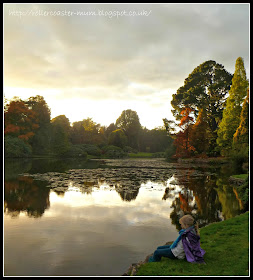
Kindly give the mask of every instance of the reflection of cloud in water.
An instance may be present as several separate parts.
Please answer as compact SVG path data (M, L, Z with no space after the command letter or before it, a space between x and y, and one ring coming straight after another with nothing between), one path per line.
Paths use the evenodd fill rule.
M118 231L119 236L117 238L129 238L126 232L129 231L129 226L153 228L157 227L161 229L162 228L168 231L170 222L169 217L171 210L168 203L157 201L156 198L150 198L140 195L141 199L137 199L129 204L121 200L116 192L113 193L109 191L109 195L105 192L92 193L92 196L87 196L79 193L79 199L77 193L67 192L64 198L57 198L57 202L52 199L50 210L45 213L45 216L58 217L64 216L65 219L77 219L83 223L85 223L88 229L95 232L102 232L106 235L110 234L111 231ZM175 233L174 226L171 231ZM76 206L71 208L72 203Z
M92 186L89 194L85 193L73 184L69 184L68 190L61 196L51 189L49 196L50 207L36 224L23 217L19 221L19 226L11 230L13 235L23 235L21 243L19 238L8 241L10 235L6 233L9 252L17 252L11 256L17 271L26 271L26 275L38 274L59 275L96 275L97 271L106 275L121 275L128 267L132 263L143 259L158 246L175 239L179 233L170 222L171 201L163 201L162 197L166 186L156 183L150 182L142 184L137 197L129 202L123 201L115 188L104 183L98 188ZM18 261L24 254L26 261L24 266ZM12 219L6 219L7 228L12 223ZM34 252L32 260L28 255Z
M168 241L173 241L178 235L175 225L179 229L178 219L188 209L196 216L203 225L220 220L222 215L238 214L235 194L232 188L224 187L224 183L208 171L188 170L185 167L179 170L165 168L169 164L156 161L121 161L117 163L123 165L115 169L115 161L110 162L114 165L110 168L72 169L63 173L51 172L31 174L27 173L16 181L9 181L5 186L5 204L7 211L5 215L5 261L6 271L20 275L95 275L98 270L101 275L119 275L124 272L131 263L141 260L158 246ZM40 213L35 220L27 217L27 210L30 205L37 206L32 213ZM7 212L13 212L19 210L15 220ZM235 207L232 212L231 205ZM38 211L39 206L43 211ZM37 192L33 192L36 186Z
M131 224L135 223L138 219L142 221L156 220L158 217L168 219L171 210L170 207L171 201L162 201L162 197L164 192L165 187L160 185L160 187L156 189L152 189L152 196L150 196L150 186L148 183L147 186L142 186L137 197L129 203L123 201L115 189L111 188L106 185L101 186L100 189L94 190L89 195L82 193L76 189L69 188L65 193L64 197L59 197L55 192L51 191L50 198L51 206L49 210L45 212L45 216L55 216L62 215L61 211L65 211L64 208L70 208L65 215L83 216L87 219L94 219L99 221L105 214L108 219L111 215L111 219L117 219L118 216L124 214L124 222ZM91 209L95 207L95 211ZM72 213L75 209L75 214Z

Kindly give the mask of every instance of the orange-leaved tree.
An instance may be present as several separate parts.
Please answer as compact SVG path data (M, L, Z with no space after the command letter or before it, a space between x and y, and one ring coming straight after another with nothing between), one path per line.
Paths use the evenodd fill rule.
M39 127L38 122L38 120L35 112L26 105L25 102L20 99L17 99L12 101L7 105L6 106L4 114L4 131L5 135L13 136L22 139L27 142L34 136L35 132L38 128Z
M191 108L187 107L181 111L181 119L179 125L179 126L182 130L178 132L174 143L176 147L176 157L188 157L195 150L194 146L191 145L190 140L190 134L194 120L193 117L189 114L194 111Z

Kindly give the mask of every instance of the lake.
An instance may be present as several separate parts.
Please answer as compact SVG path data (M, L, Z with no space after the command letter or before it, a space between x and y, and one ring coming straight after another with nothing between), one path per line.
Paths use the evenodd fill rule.
M151 159L93 160L85 161L74 159L57 160L53 159L13 160L5 160L4 213L4 275L35 276L93 276L100 275L107 276L122 275L131 264L143 260L159 246L176 239L180 227L178 220L184 213L190 213L199 220L200 227L215 222L230 218L244 212L244 207L234 187L228 183L228 177L236 172L229 164L212 165L204 164L199 165L167 162L163 159Z

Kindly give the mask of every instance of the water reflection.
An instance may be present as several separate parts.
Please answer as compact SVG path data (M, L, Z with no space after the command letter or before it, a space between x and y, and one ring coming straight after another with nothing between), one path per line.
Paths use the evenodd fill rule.
M227 179L231 170L226 170L226 167L197 167L167 163L160 160L107 161L76 162L72 164L52 160L48 161L28 161L24 163L15 161L5 165L4 209L5 213L5 275L120 275L128 268L131 263L140 261L156 247L168 241L174 240L178 235L177 229L180 229L178 221L183 214L190 213L197 218L201 226L237 215L243 211L243 206L234 188L229 185Z
M180 170L175 176L177 183L181 186L181 190L173 201L172 206L173 210L171 214L172 223L176 225L177 229L181 229L178 220L184 214L191 214L198 220L200 227L204 226L210 223L219 221L233 217L243 212L244 207L235 190L232 186L228 184L228 176L225 176L224 173L218 172L201 172L197 170Z
M21 176L14 180L9 180L5 182L4 195L4 212L11 215L13 217L17 217L22 212L26 212L28 216L37 218L42 216L46 210L50 207L49 195L50 189L46 188L46 183L42 181L35 181L29 177Z
M84 193L72 185L62 196L58 196L52 189L50 193L50 208L46 210L41 219L30 219L20 213L19 219L12 219L8 214L5 218L5 271L7 275L121 275L131 263L142 259L157 246L157 242L165 242L170 238L174 238L178 235L174 228L169 227L169 216L170 210L166 202L157 203L157 198L161 197L163 189L151 191L155 194L150 197L150 185L142 186L137 198L130 203L124 203L118 193L107 185L101 185L100 189L94 188L90 194ZM18 261L22 258L22 262Z
M151 183L150 190L153 188L152 184L159 184L166 187L160 200L172 199L171 207L173 210L171 214L172 223L179 229L178 219L184 214L191 213L200 222L200 226L232 217L243 211L243 205L237 194L236 190L228 184L227 178L220 168L205 169L197 168L186 168L186 166L177 166L177 168L167 168L163 165L154 166L156 161L143 165L146 162L135 162L135 168L126 161L119 166L106 166L105 161L96 161L81 163L75 162L75 166L80 168L66 169L62 162L58 165L59 169L56 169L57 164L53 161L48 162L36 161L32 163L22 164L23 170L17 163L13 169L14 164L13 162L5 167L5 187L4 191L5 207L5 212L13 216L18 216L21 211L26 212L28 216L37 217L41 217L50 206L49 195L51 189L59 196L64 196L65 192L74 187L84 194L91 194L95 189L99 190L102 186L106 186L117 192L123 202L130 202L136 199L143 184ZM34 171L44 171L36 174Z

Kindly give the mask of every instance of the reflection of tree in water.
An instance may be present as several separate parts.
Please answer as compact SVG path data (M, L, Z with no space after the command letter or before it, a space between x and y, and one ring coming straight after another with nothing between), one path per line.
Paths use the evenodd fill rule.
M166 200L170 198L173 199L175 196L175 192L174 194L175 187L166 187L165 190L164 194L162 198L162 200ZM165 182L166 184L167 186L167 182Z
M181 228L178 221L184 214L190 214L199 221L200 227L210 223L219 221L224 218L226 219L234 216L240 213L240 204L232 187L224 185L224 181L221 179L217 179L217 174L206 172L199 173L194 170L188 170L182 171L182 170L174 175L174 176L181 187L181 191L172 203L171 208L173 208L171 215L172 223L176 225L177 229Z
M18 177L18 173L27 171L30 167L27 164L25 169L13 168L13 163L10 164L10 168L6 170L5 197L5 212L14 215L18 215L22 211L26 211L28 215L33 216L40 217L49 206L49 193L51 189L59 195L63 196L70 186L77 188L81 193L90 194L97 188L104 184L117 191L122 200L130 202L138 197L140 185L149 182L159 183L167 187L167 182L173 175L181 189L180 193L175 196L174 187L170 186L165 189L163 200L169 199L174 199L171 206L172 210L171 217L173 223L179 226L178 221L183 214L190 213L203 225L213 222L222 220L221 212L224 218L230 217L241 211L242 207L241 203L236 195L236 191L228 186L225 181L216 179L221 177L218 172L226 174L229 172L236 175L235 171L224 166L218 168L212 169L212 173L202 167L201 171L195 168L166 168L155 161L150 162L142 161L135 162L129 161L119 161L124 166L110 167L105 167L101 162L81 165L83 169L71 169L61 168L66 172L52 172L52 169L56 171L59 166L54 161L48 166L43 168L44 173L41 174L37 173L42 167L33 168L31 172L22 177ZM80 163L76 163L74 168L78 168ZM12 170L17 170L14 177Z
M43 160L39 159L33 159L33 163L31 168L29 172L33 174L36 173L57 172L65 172L69 170L69 169L82 168L89 168L87 169L94 168L98 168L104 163L101 161L88 161L84 159L80 158L69 158L66 160L54 158L50 158L52 159L47 159Z
M45 182L38 181L34 181L32 178L24 176L25 177L20 177L14 180L10 180L5 182L4 195L4 211L14 217L19 215L21 211L22 212L26 212L29 217L41 217L46 209L49 208L50 204L49 199L49 195L50 189L45 187L46 186Z
M99 187L98 186L96 182L85 182L81 187L81 188L79 187L80 192L83 194L91 195L93 191L94 186L95 187Z
M173 210L170 216L172 220L172 223L175 224L177 229L180 231L181 227L179 223L179 219L186 213L190 213L192 214L197 208L195 203L194 202L194 197L192 191L186 188L184 188L179 192L177 197L175 197L174 188L168 187L165 190L165 191L164 195L162 199L165 200L169 198L175 199L172 202L171 207Z
M137 187L131 188L117 184L115 187L115 189L120 196L123 201L127 201L130 202L131 200L135 200L139 192L140 185L139 187Z
M219 200L222 206L222 213L225 219L227 219L235 216L243 212L244 207L241 200L240 200L236 191L232 186L228 185L226 181L221 178L220 177L217 181L217 186L216 190L219 198Z
M64 197L65 193L66 192L62 191L54 190L55 193L60 197Z
M67 191L71 185L72 187L78 188L81 193L91 194L95 188L99 188L101 184L105 184L116 190L124 201L130 201L136 198L139 192L140 185L149 181L166 185L167 180L173 175L172 171L167 169L151 168L136 168L128 167L126 168L108 168L86 169L72 169L64 173L52 172L29 174L24 174L38 180L47 181L50 188L54 191L60 193Z
M32 160L28 158L26 159L22 159L16 158L14 159L10 158L6 158L4 164L4 176L5 180L11 180L15 179L20 175L17 175L26 172L27 172L31 169L32 165Z
M176 227L178 231L179 229L180 231L181 227L179 223L179 219L184 215L184 213L180 206L180 201L179 197L176 197L173 201L171 205L171 208L173 208L173 210L170 215L170 217L173 225L174 224Z
M130 202L131 200L135 200L136 199L139 192L139 190L142 184L147 184L147 182L157 183L161 185L166 186L167 182L168 179L164 180L160 179L162 178L152 176L152 180L148 179L150 178L144 179L145 178L139 179L137 179L131 176L126 179L129 179L125 181L121 181L120 185L118 182L115 186L115 189L119 194L122 200Z

